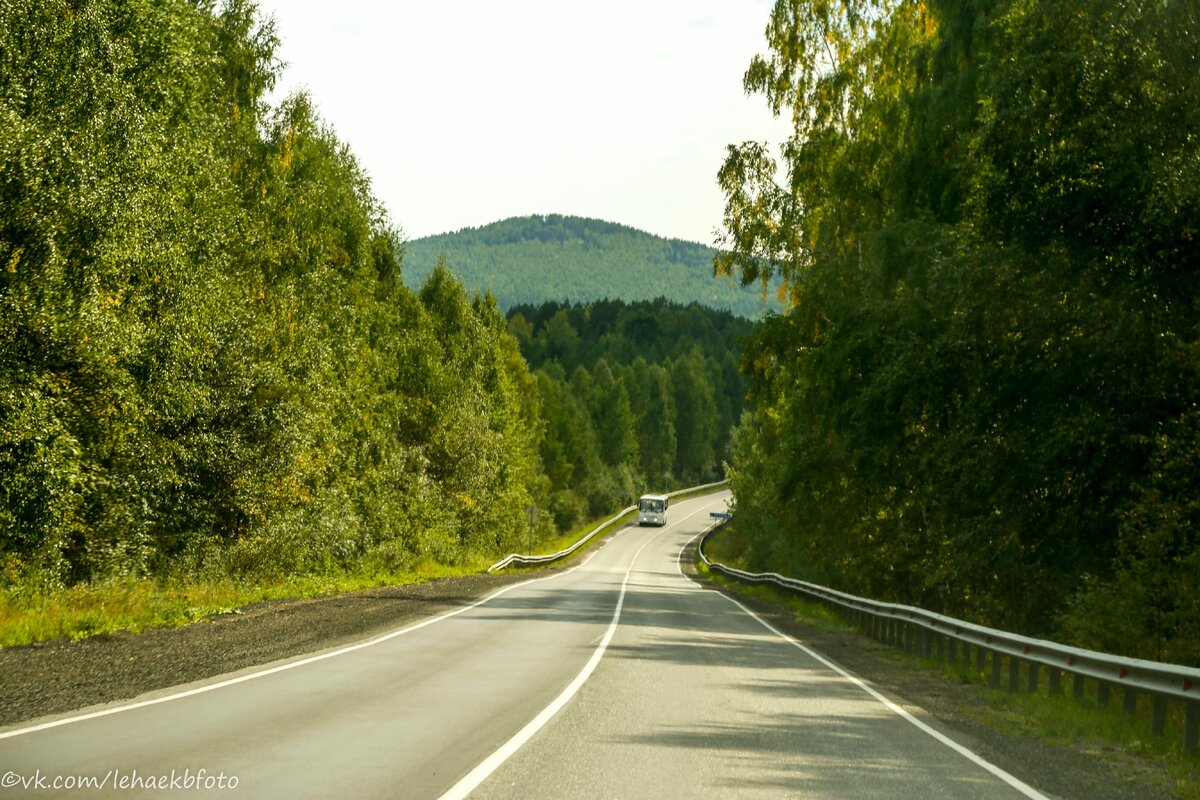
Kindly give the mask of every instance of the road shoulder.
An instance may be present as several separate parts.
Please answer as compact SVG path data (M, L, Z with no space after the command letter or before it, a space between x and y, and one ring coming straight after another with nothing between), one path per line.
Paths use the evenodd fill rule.
M830 630L800 621L786 606L765 601L727 585L720 585L695 572L695 546L683 560L684 572L700 584L735 597L773 625L865 681L900 705L917 708L928 714L942 731L995 765L1050 796L1086 800L1164 800L1172 795L1172 779L1163 765L1095 742L1048 742L1034 735L1012 733L1012 720L1003 720L977 686L947 680L940 672L922 667L916 659L857 633Z

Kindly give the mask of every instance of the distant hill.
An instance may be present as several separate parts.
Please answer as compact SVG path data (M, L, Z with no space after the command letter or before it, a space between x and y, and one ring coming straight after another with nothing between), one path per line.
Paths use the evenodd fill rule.
M697 243L663 238L626 226L593 219L556 215L511 218L481 227L412 240L406 244L403 260L405 283L418 289L443 254L451 271L472 291L490 290L504 310L520 304L538 304L545 301L648 300L662 296L680 304L695 302L747 317L757 317L763 304L759 287L741 287L732 280L713 276L714 249ZM767 309L779 310L773 294L768 297Z

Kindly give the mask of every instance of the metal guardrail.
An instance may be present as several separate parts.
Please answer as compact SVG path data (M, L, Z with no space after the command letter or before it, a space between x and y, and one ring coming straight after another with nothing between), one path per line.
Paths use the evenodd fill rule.
M538 555L528 555L513 553L488 568L488 573L516 564L520 566L527 566L548 564L571 555L599 533L632 511L636 510L638 506L631 506L623 509L614 516L565 549L552 554ZM666 494L668 498L721 486L728 484L728 479L717 482L696 486Z
M1096 703L1107 708L1112 688L1123 689L1124 711L1136 714L1138 693L1152 696L1151 727L1156 736L1164 734L1169 700L1182 701L1184 713L1183 751L1195 754L1200 736L1200 669L1107 654L989 628L906 605L883 603L773 573L752 573L708 560L703 545L722 525L717 526L703 537L698 548L700 558L709 569L749 583L770 583L817 600L879 641L921 655L938 658L971 667L973 649L975 670L986 673L990 654L990 684L999 689L1007 660L1007 691L1016 691L1021 683L1021 666L1025 666L1027 690L1037 691L1044 668L1049 692L1061 693L1063 674L1073 675L1073 693L1076 698L1084 697L1086 678L1096 681Z

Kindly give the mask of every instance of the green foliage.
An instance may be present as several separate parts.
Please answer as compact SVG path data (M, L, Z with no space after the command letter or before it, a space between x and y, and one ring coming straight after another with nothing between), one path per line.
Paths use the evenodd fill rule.
M414 240L407 244L406 273L411 285L418 285L433 270L441 257L472 290L491 292L503 308L554 300L584 303L605 299L632 301L666 297L681 303L695 302L731 311L745 317L757 317L764 307L778 307L773 298L714 277L711 268L714 251L709 247L679 240L666 239L613 223L567 216L551 215L513 218L483 226Z
M1179 420L1166 423L1151 444L1150 474L1139 484L1135 498L1123 509L1112 574L1086 576L1084 588L1070 614L1064 616L1063 627L1086 646L1103 650L1130 650L1158 660L1191 664L1200 664L1200 595L1196 590L1196 577L1200 572L1200 500L1195 491L1196 476L1200 473L1200 418L1194 410Z
M671 379L674 398L677 445L675 460L675 471L685 483L700 483L713 476L716 463L716 453L713 445L717 429L718 418L714 401L712 382L707 374L703 357L697 349L675 361L671 367Z
M652 485L668 481L674 470L674 459L678 448L677 413L670 371L661 364L650 364L640 355L626 372L634 388L631 395L631 404L635 419L635 435L640 445L639 450L641 471ZM726 386L741 387L739 379L727 382ZM740 402L740 395L732 399Z
M750 280L782 276L790 296L788 313L765 321L745 356L753 402L735 438L733 480L752 561L836 585L1037 633L1062 632L1118 651L1197 662L1186 617L1195 567L1190 507L1181 486L1195 483L1196 466L1186 454L1200 379L1196 368L1200 194L1193 132L1199 122L1195 4L1055 0L940 3L810 0L777 4L767 32L771 53L753 62L745 82L795 125L781 153L788 180L775 184L775 161L760 143L733 147L720 176L727 195L726 232L717 268Z
M720 476L734 416L741 413L743 378L736 368L739 340L751 331L751 323L730 313L692 304L684 306L661 300L636 302L604 301L588 304L518 306L509 312L508 326L536 374L546 431L541 443L542 464L551 486L551 510L560 528L572 527L579 520L627 504L644 492L715 480Z
M251 2L113 4L22 1L0 4L0 269L0 578L11 593L50 592L69 585L108 580L339 575L355 567L398 574L424 562L464 563L511 548L523 537L525 508L549 491L537 453L542 427L536 385L492 298L470 298L445 269L434 272L418 296L402 285L397 238L357 162L301 94L271 109L263 98L276 79L275 36Z

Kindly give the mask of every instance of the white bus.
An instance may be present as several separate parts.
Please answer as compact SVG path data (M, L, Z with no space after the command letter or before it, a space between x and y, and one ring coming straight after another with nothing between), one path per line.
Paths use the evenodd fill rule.
M654 525L663 526L666 522L666 513L669 503L667 496L658 494L647 494L640 498L638 506L638 525Z

